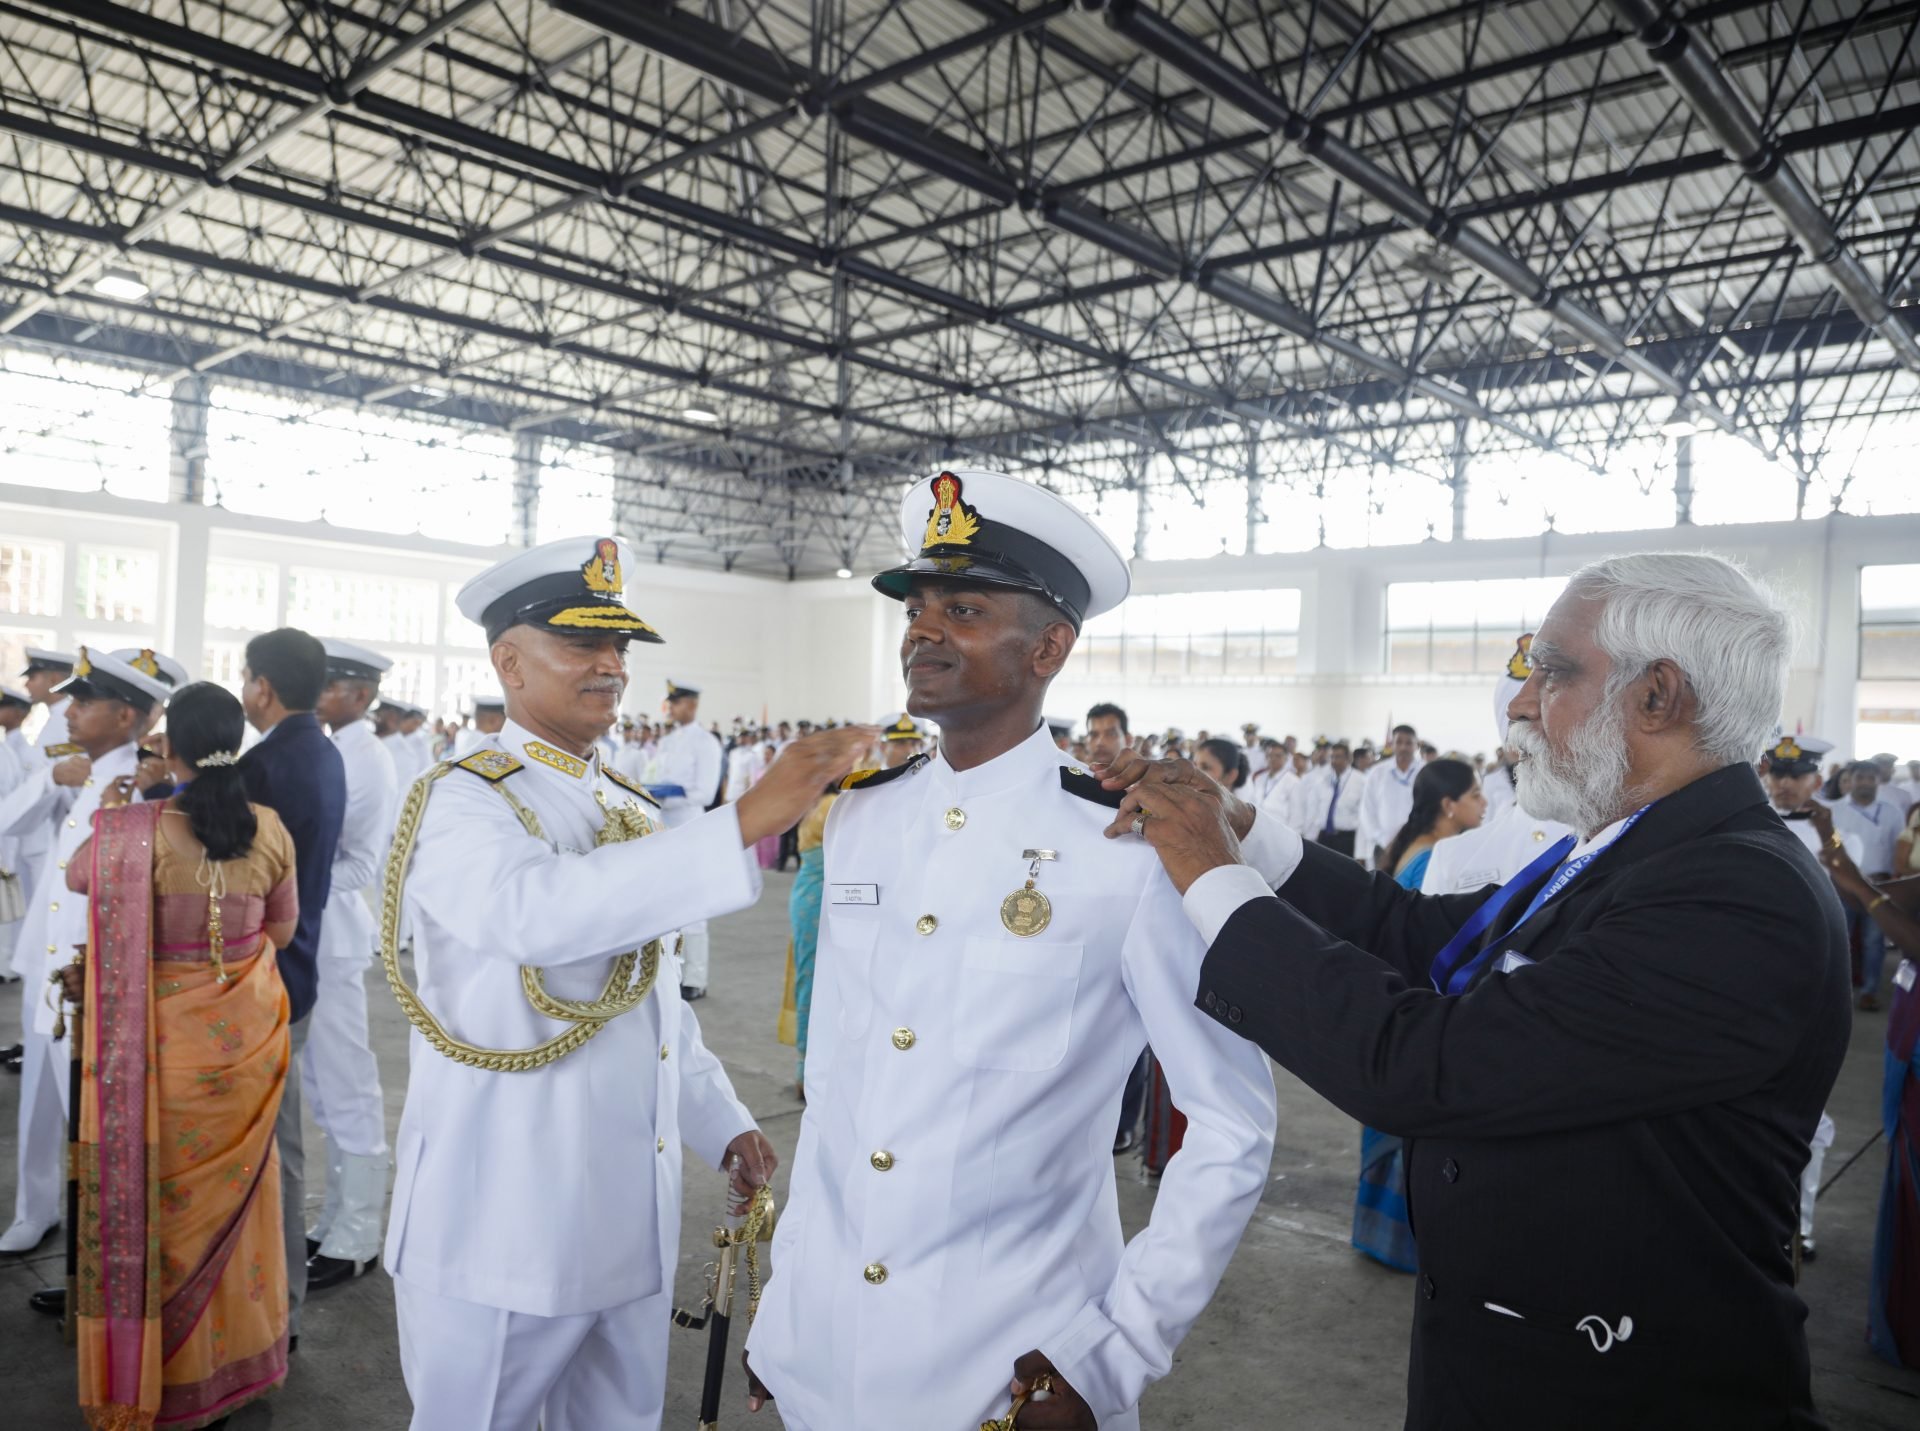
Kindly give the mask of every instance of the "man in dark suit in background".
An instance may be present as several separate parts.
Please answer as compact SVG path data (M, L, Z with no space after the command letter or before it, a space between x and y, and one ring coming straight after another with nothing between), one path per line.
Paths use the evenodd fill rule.
M263 736L239 761L250 800L274 809L290 834L295 849L299 912L295 935L276 958L290 1001L292 1057L277 1123L290 1304L289 1337L297 1340L307 1269L300 1057L317 992L319 932L346 803L345 771L341 756L312 712L327 677L323 644L303 630L282 628L251 639L246 649L241 698L248 720Z
M1786 617L1739 569L1710 555L1611 558L1574 574L1534 641L1532 673L1510 707L1521 806L1578 831L1499 891L1426 898L1309 843L1275 895L1236 858L1237 803L1179 766L1115 769L1108 784L1137 780L1110 833L1144 829L1209 943L1198 1003L1356 1118L1406 1138L1408 1197L1418 1255L1407 1425L1412 1428L1761 1428L1818 1426L1792 1258L1800 1167L1848 1041L1850 976L1842 915L1823 870L1771 811L1752 766L1780 711L1791 640Z

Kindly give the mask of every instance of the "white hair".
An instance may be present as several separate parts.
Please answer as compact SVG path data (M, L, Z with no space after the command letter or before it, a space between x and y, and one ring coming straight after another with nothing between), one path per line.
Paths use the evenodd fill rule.
M1695 740L1698 750L1724 764L1753 760L1776 725L1783 702L1793 638L1791 620L1772 594L1734 562L1709 553L1644 553L1605 558L1573 573L1566 594L1603 603L1594 639L1612 661L1604 699L1610 705L1654 663L1665 658L1680 667L1696 699Z

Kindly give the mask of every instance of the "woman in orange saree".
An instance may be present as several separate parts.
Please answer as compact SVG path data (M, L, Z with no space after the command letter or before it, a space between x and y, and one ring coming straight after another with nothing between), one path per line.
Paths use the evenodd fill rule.
M131 803L101 809L91 842L70 861L69 884L90 896L90 940L85 958L82 1080L75 1153L79 1170L78 1267L71 1311L77 1327L80 1405L94 1428L196 1428L214 1425L283 1382L287 1363L287 1287L274 1126L289 1063L288 1002L273 955L297 916L291 840L271 809L248 805L234 765L244 716L231 693L204 683L183 688L170 702L168 732L179 793L163 803Z

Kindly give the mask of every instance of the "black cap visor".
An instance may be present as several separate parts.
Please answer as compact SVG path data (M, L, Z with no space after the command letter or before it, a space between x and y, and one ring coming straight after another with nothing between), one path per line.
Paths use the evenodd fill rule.
M86 676L71 677L54 688L54 694L66 696L77 702L99 699L108 699L118 701L143 714L151 711L155 703L154 698L146 693L96 669Z
M904 600L917 583L946 581L1028 591L1051 600L1078 632L1091 591L1077 570L1046 546L1028 539L1042 559L1029 565L1002 552L989 552L975 545L964 548L931 548L898 567L881 572L872 579L874 589L896 600Z

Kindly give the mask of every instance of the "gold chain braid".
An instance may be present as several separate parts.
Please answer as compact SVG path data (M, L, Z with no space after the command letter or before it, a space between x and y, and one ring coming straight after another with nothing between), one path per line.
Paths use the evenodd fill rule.
M771 1241L775 1204L770 1186L763 1185L755 1190L737 1236L746 1245L743 1256L748 1278L747 1322L750 1328L757 1313L762 1291L757 1245L764 1239Z
M555 999L544 987L543 971L535 966L521 966L522 992L538 1013L575 1025L535 1047L518 1050L494 1050L466 1043L449 1034L405 981L399 962L399 935L406 878L432 786L456 767L442 762L412 785L400 810L383 884L380 936L381 961L388 983L408 1020L437 1052L463 1065L499 1072L523 1072L545 1067L581 1047L611 1019L636 1007L652 991L663 949L659 940L650 941L643 950L618 957L601 996L592 1002ZM496 784L529 835L545 839L536 813ZM627 836L609 821L596 844L616 843ZM631 982L636 962L641 966L639 980Z

